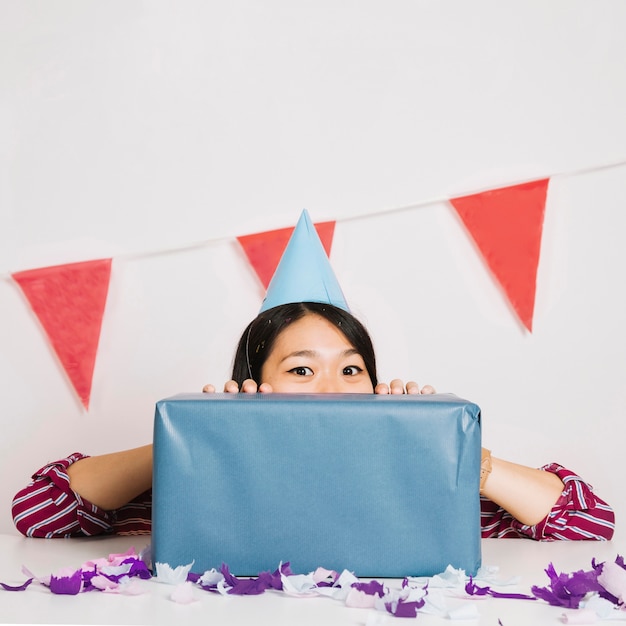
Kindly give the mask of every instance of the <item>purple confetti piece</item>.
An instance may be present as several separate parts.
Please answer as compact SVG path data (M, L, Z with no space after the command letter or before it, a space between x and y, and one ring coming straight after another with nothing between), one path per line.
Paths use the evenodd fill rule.
M82 570L77 570L73 575L56 577L53 574L50 579L50 589L52 593L63 595L76 595L80 592L82 585Z
M229 588L227 593L231 595L259 595L270 589L281 591L283 590L282 575L293 575L289 562L286 562L273 572L261 572L257 577L247 578L239 578L231 574L227 565L223 563L220 570L224 578L224 582ZM217 590L217 584L214 589L205 587L202 588L210 591Z
M495 598L530 600L536 601L537 597L519 593L509 593L494 591L488 586L484 587L480 587L474 583L471 576L469 581L465 586L465 590L468 595L475 596L484 596L488 595Z
M263 572L256 578L238 578L230 573L228 566L223 563L220 570L223 575L225 584L230 588L227 593L231 595L259 595L263 593L271 587L271 574L268 572Z
M397 617L414 618L417 616L417 612L424 606L425 602L424 600L414 601L405 601L399 598L394 611L393 602L384 603L387 611Z
M495 598L513 599L526 600L536 601L537 599L536 597L525 594L519 593L510 593L498 592L490 589L490 595Z
M146 564L142 559L138 558L130 557L122 562L122 565L130 564L130 568L126 575L130 577L138 577L144 580L150 579L152 575Z
M474 583L471 576L469 580L465 586L465 590L468 595L475 596L483 596L488 595L490 591L490 587L480 587Z
M353 583L351 587L368 595L372 596L377 595L382 598L385 594L384 588L383 584L375 580L366 583L360 582Z
M285 562L280 564L279 568L269 575L268 579L269 589L273 589L278 591L282 591L283 587L282 576L289 576L293 575L289 562Z
M580 602L588 592L601 592L602 588L597 581L598 574L596 570L584 571L580 570L571 574L557 574L552 563L550 563L545 571L548 576L550 583L548 587L532 586L531 591L536 597L545 601L551 605L575 609L579 608Z
M96 564L90 569L83 568L82 573L83 585L82 592L103 591L103 582L95 586L92 582L95 577L105 578L112 583L119 584L122 579L138 577L145 580L152 578L152 575L143 561L135 557L128 557L122 561L119 565L114 565L106 563L100 567ZM107 589L111 587L106 586Z
M87 592L97 590L97 588L92 584L92 580L99 575L95 566L94 566L93 570L82 570L82 574L83 586L82 591Z
M0 582L0 585L4 590L9 591L25 591L29 585L33 582L33 578L29 578L26 582L19 586L11 586Z

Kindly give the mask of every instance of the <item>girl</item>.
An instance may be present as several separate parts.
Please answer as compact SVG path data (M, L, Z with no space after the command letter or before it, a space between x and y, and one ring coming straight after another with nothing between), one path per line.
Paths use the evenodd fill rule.
M431 385L421 388L414 382L393 381L388 385L377 381L375 356L371 340L365 328L348 311L330 304L297 301L263 310L246 328L236 349L231 380L225 384L224 392L267 393L435 393ZM77 453L45 466L33 475L33 481L17 494L13 502L14 521L19 531L31 537L68 537L106 533L135 534L151 532L152 445L139 448L95 457ZM528 537L540 540L569 539L611 539L614 528L613 510L592 492L592 488L574 473L554 463L535 469L492 457L484 448L480 484L482 537ZM208 384L203 391L210 393L216 389Z

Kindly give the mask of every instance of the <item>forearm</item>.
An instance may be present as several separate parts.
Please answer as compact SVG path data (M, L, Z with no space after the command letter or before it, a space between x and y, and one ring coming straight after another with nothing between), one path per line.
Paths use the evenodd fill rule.
M492 457L492 470L485 481L482 494L506 510L521 523L533 526L546 517L560 496L564 487L563 483L559 477L553 473L520 465Z
M137 496L150 488L152 483L152 444L138 448L104 455L85 458L72 464L67 471L70 481L70 487L83 498L105 510L113 510L131 501Z

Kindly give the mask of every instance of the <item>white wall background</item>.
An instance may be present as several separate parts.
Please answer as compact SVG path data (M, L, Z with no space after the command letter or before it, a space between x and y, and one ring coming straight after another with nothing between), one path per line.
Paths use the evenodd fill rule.
M370 0L176 1L0 0L0 397L2 404L0 451L0 532L14 532L8 507L13 494L41 464L76 450L96 454L148 443L156 400L227 379L235 340L260 306L263 290L233 237L291 225L306 207L315 221L338 220L331 259L353 310L369 326L378 349L381 379L414 378L478 402L483 409L484 443L501 457L535 466L555 459L583 474L625 519L623 454L626 365L625 295L626 167L596 168L626 160L626 4L621 0L481 1ZM532 336L523 331L444 198L551 175ZM19 289L10 279L10 272L109 255L115 258L88 414L84 412ZM164 253L199 241L206 245Z

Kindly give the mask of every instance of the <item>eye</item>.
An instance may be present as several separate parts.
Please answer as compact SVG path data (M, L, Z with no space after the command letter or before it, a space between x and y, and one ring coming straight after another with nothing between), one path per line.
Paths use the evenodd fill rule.
M364 370L363 369L357 366L348 366L343 368L343 375L348 376L354 376L362 372Z
M289 370L289 373L292 373L298 376L309 376L313 375L313 371L309 367L299 366L301 367L296 367Z

